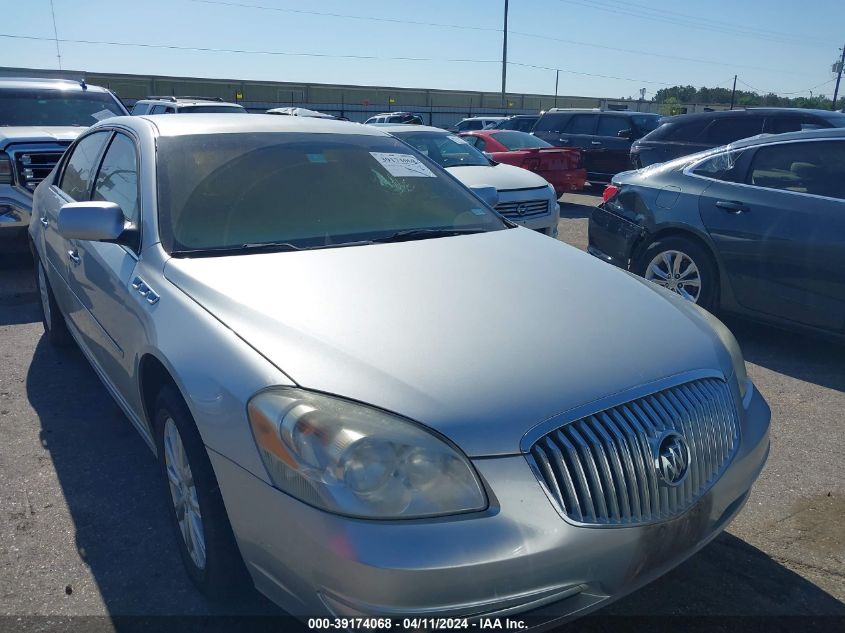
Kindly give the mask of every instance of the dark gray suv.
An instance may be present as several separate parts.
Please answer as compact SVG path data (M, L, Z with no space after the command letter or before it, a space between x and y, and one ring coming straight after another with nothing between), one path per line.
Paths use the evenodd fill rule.
M632 141L641 138L656 128L660 120L660 115L649 113L592 109L563 109L553 108L543 114L532 129L534 135L556 146L577 148L581 151L588 178L591 183L608 183L615 174L630 169L629 155Z
M637 168L663 162L765 133L775 134L845 126L845 114L823 110L784 108L749 108L740 110L695 113L663 118L659 127L632 145L630 157L632 166Z

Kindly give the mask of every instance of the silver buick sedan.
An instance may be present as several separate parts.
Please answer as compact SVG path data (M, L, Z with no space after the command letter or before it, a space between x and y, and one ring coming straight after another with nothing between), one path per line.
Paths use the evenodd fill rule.
M737 341L719 321L691 303L554 240L508 222L491 209L489 191L472 192L426 157L375 127L297 117L191 114L110 118L82 134L36 192L31 232L46 335L55 345L74 340L160 462L160 478L187 573L210 596L226 596L250 584L296 615L463 616L533 613L547 619L570 617L607 603L666 572L715 538L741 509L768 455L770 410L747 376Z

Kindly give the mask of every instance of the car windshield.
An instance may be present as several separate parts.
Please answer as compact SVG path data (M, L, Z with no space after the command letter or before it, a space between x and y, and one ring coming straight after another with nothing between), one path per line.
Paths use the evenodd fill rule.
M28 90L0 90L0 126L77 126L88 127L100 120L125 114L121 107L109 93L91 91L83 92L78 90L68 91L44 89Z
M243 107L231 105L215 105L213 106L183 106L179 108L179 113L238 113L242 114L246 112Z
M216 250L248 252L250 246L276 244L282 249L321 248L385 239L406 232L435 237L440 233L493 231L506 228L505 223L470 192L394 137L358 134L238 133L160 137L157 154L159 181L159 219L161 239L168 252L207 254Z
M539 138L525 132L513 131L505 131L492 134L492 137L511 151L523 149L542 148L552 147L551 144Z
M482 152L470 145L463 139L453 134L434 132L396 132L392 134L443 167L474 166L490 166L491 162Z

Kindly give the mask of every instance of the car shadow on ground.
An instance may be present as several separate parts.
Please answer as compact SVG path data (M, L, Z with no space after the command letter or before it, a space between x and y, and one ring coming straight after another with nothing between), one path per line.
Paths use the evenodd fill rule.
M279 615L281 611L255 592L250 592L238 601L226 604L209 603L194 587L183 569L167 514L154 455L112 399L76 345L57 351L42 337L37 346L27 377L27 396L41 423L40 442L49 453L73 522L78 555L89 568L106 608L111 616L216 615Z
M845 342L777 328L763 323L729 315L720 315L737 338L746 361L794 378L845 393Z
M238 602L221 605L210 603L199 594L183 571L174 535L167 520L164 496L156 484L157 471L154 456L111 398L75 345L58 352L42 338L37 345L27 377L27 395L41 422L40 440L52 459L74 526L78 555L87 564L117 631L131 629L120 622L138 623L132 617L183 616L234 616L236 620L224 619L236 631L241 617L255 616L272 621L285 614L254 591ZM657 581L599 613L613 617L667 614L679 616L784 614L795 615L845 614L845 607L833 597L738 538L724 533L696 556ZM283 631L295 625L286 618Z
M0 310L0 326L7 325L15 325L39 321L41 317L37 303L38 297L34 278L31 255L27 252L9 254L0 254L0 308L10 308Z

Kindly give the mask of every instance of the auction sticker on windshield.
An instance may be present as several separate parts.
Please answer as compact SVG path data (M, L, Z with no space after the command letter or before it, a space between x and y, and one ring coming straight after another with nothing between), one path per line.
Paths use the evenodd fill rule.
M391 175L398 177L436 177L428 168L413 155L400 153L369 152Z

